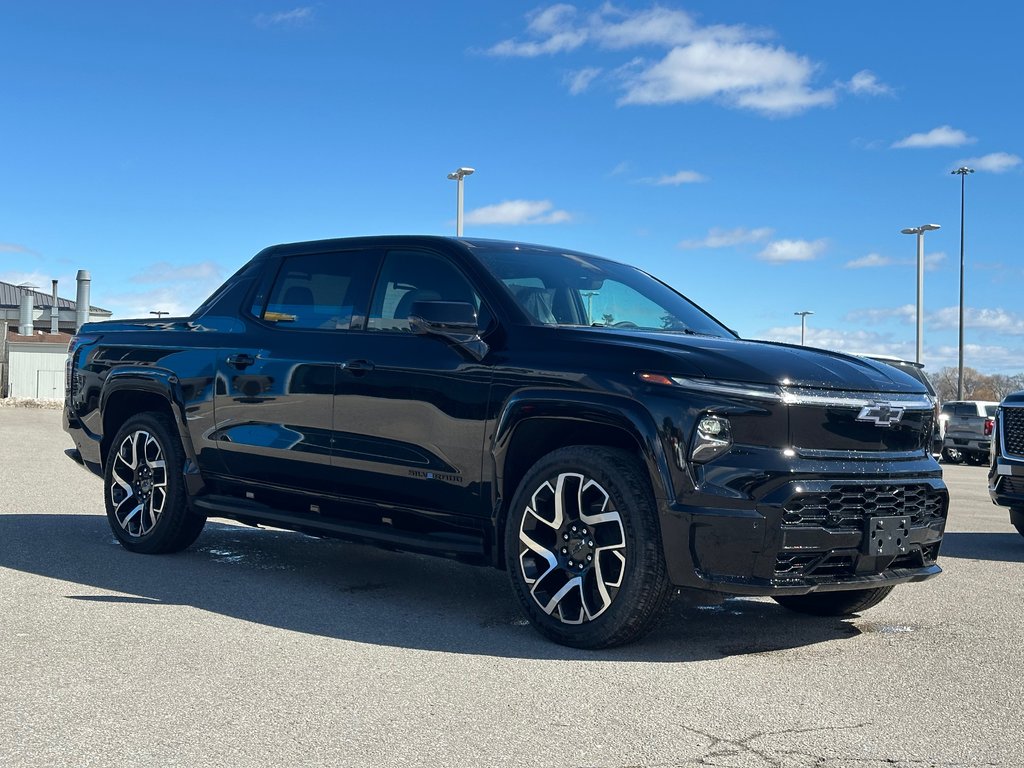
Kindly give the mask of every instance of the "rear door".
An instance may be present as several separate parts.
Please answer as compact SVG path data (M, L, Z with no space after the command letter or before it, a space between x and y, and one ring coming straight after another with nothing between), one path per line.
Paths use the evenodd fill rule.
M216 441L229 474L246 485L274 487L295 492L328 492L333 489L332 464L333 405L339 360L347 359L350 332L364 324L370 289L381 255L373 249L293 255L280 260L266 276L253 302L245 333L237 338L236 346L219 354L216 402Z

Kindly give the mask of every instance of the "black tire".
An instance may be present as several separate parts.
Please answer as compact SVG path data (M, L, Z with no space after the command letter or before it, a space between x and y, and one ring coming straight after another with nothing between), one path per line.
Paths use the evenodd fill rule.
M172 553L185 549L195 541L205 525L205 518L189 509L182 471L185 457L177 431L169 415L155 412L147 412L129 418L117 433L111 443L104 469L104 493L107 518L114 535L125 548L133 552L148 554Z
M1012 507L1010 511L1018 514L1011 517L1011 522L1021 536L1024 536L1024 522L1017 522L1020 518L1016 516L1019 515L1024 516L1024 507Z
M947 463L956 464L963 461L963 454L958 449L946 447L942 451L942 459Z
M774 597L775 601L784 607L797 612L821 616L849 616L866 610L875 606L888 596L894 587L884 587L843 591L817 592L802 595Z
M652 630L670 591L655 501L646 472L636 458L625 451L597 446L574 446L557 450L540 459L526 474L513 497L505 528L505 557L513 589L532 625L542 634L560 644L587 649L607 648L632 642Z

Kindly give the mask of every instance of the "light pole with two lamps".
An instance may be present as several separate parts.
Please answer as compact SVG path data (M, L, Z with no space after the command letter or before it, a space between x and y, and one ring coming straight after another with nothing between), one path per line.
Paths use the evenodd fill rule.
M922 360L923 332L923 303L924 281L924 232L942 228L937 224L925 224L916 227L901 229L902 234L912 234L917 236L917 329L915 362L920 364Z
M464 178L474 173L476 169L468 167L460 167L447 175L447 179L457 181L457 210L456 231L457 237L463 237L463 210L464 188Z
M801 317L801 346L805 346L805 336L806 320L806 316L815 314L811 311L803 310L805 311L800 311L794 312L794 315L797 315Z
M962 401L964 386L964 209L965 179L967 174L974 173L973 169L963 166L951 172L952 175L961 175L961 205L960 236L960 271L959 294L959 329L958 352L958 372L957 399Z

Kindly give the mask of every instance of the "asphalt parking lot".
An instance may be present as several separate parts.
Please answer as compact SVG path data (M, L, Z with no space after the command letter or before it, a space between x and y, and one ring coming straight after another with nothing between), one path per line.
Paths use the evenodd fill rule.
M1019 693L1024 674L1024 541L987 497L984 467L946 466L953 504L938 579L899 588L879 606L850 621L798 616L766 600L731 600L715 607L674 603L663 625L641 644L606 652L575 651L545 642L521 618L502 572L212 521L192 549L174 556L134 556L116 545L103 514L101 482L62 455L70 445L57 411L3 408L0 422L0 766L601 766L767 766L808 768L1024 765Z

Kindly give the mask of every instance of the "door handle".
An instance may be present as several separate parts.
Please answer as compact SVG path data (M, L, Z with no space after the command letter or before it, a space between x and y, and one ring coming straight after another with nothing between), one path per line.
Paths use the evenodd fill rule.
M370 361L360 359L347 361L341 364L341 368L344 370L359 374L371 371L375 368L374 364Z
M234 353L236 354L229 355L226 360L227 364L239 369L243 369L252 365L255 363L255 357L246 353Z

